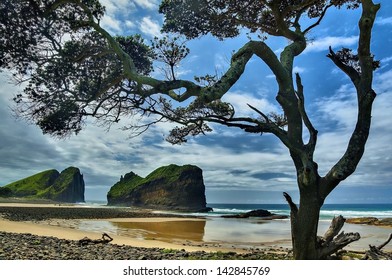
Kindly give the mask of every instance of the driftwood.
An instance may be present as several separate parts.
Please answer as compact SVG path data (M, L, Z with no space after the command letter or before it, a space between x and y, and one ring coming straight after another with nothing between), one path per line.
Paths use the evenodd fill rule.
M365 254L364 259L371 260L392 260L392 253L390 252L383 252L382 249L384 247L392 240L392 234L390 234L389 238L382 244L378 246L369 245L369 250L365 252Z
M108 234L104 233L103 232L101 239L91 239L87 237L85 237L81 239L78 241L81 246L89 245L102 244L106 244L112 241L113 239Z
M349 244L360 239L360 233L344 233L344 231L339 233L343 226L345 222L344 216L339 215L333 219L329 228L325 233L323 237L318 236L319 255L320 259L324 259L329 258L332 254L336 253L343 248Z

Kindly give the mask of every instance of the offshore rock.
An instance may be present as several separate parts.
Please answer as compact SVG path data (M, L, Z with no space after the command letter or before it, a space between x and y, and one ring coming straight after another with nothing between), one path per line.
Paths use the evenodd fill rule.
M246 218L255 217L269 220L272 219L285 219L289 217L285 215L280 215L272 213L267 210L261 209L256 209L258 210L253 210L248 212L234 215L225 215L221 217L228 218Z
M125 175L111 188L107 195L108 205L132 206L166 210L197 211L208 210L206 207L205 186L203 180L202 171L199 167L192 165L188 165L180 166L172 164L172 165L161 167L150 173L145 179L132 172Z
M12 183L0 188L0 193L6 193L2 196L33 199L47 199L59 202L66 202L70 203L81 202L85 202L84 198L85 186L83 176L78 168L74 167L69 167L60 173L54 169L41 172Z
M392 227L392 218L386 218L380 219L373 217L360 217L358 218L350 218L346 219L346 223L357 224L373 225L378 226L385 226Z

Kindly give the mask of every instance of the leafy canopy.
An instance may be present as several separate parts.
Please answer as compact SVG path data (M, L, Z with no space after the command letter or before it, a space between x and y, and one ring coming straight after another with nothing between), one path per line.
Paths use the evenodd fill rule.
M282 134L281 128L291 125L284 118L290 114L279 95L284 96L283 83L293 84L291 72L294 58L306 48L305 34L319 24L330 7L358 8L360 0L266 0L262 1L210 0L195 1L191 0L163 0L158 11L166 15L163 31L179 33L190 39L210 33L220 39L231 38L239 35L244 28L261 36L269 35L287 37L290 43L279 59L263 41L251 41L233 55L229 69L220 77L210 75L195 77L195 81L179 80L175 75L175 68L190 53L184 41L172 36L157 38L149 44L140 35L112 36L99 25L105 10L98 0L2 0L0 6L0 68L11 70L17 82L28 83L22 93L16 96L17 113L40 126L43 132L59 137L80 131L87 117L93 117L108 125L118 121L124 116L157 116L152 120L130 124L128 128L142 132L156 122L166 120L181 124L173 130L168 139L171 143L183 143L188 135L196 135L210 131L207 122L213 122L243 129L249 132ZM249 105L260 117L237 116L232 105L219 101L240 78L248 61L254 55L259 56L276 75L280 88L278 98L285 115L266 114ZM166 73L167 80L159 80L151 76L153 67L158 60L168 67ZM348 50L333 57L350 66L358 58ZM304 17L314 21L304 28L299 25ZM191 101L189 106L180 106L183 101Z

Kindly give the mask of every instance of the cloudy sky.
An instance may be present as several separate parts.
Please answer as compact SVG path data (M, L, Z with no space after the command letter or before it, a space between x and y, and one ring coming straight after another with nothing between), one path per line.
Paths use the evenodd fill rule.
M169 164L195 164L203 169L208 203L285 203L282 192L289 192L297 201L298 197L294 168L286 148L271 135L248 135L237 129L227 129L213 125L214 132L202 137L197 137L180 146L174 146L164 141L172 125L165 123L159 124L137 138L130 138L128 132L120 129L126 121L108 131L91 121L80 134L61 141L42 134L39 128L16 118L12 112L12 97L22 89L12 84L4 71L0 76L0 186L7 184L41 171L54 168L60 171L69 166L79 167L85 178L87 200L106 200L106 194L111 186L124 174L133 171L141 176L145 176L158 167ZM307 110L320 135L315 156L321 175L325 174L342 155L355 124L356 112L355 92L348 78L338 70L326 56L330 45L336 50L342 47L357 49L358 30L357 23L360 11L330 11L322 24L310 34L308 49L296 60L295 71L301 74L305 90ZM381 68L375 72L374 88L378 95L374 105L371 134L368 141L365 154L355 174L345 181L331 194L325 203L392 203L392 46L392 1L380 0L382 6L374 28L372 50L377 59L381 61ZM113 34L141 33L147 40L159 35L163 19L157 12L158 0L101 0L108 12L100 24ZM237 113L251 114L247 102L265 112L277 111L278 106L275 100L276 86L272 73L259 59L253 58L248 65L242 78L223 99L235 105ZM189 42L190 53L184 62L176 71L183 79L224 72L228 65L232 51L237 50L249 40L245 35L234 39L219 41L209 36ZM268 39L267 43L278 54L287 42L279 39Z

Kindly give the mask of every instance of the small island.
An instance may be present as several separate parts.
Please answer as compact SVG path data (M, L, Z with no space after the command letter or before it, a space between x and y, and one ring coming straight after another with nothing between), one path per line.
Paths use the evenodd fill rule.
M210 210L206 206L205 186L203 180L202 170L198 167L193 165L188 165L180 166L172 164L167 166L163 166L155 170L146 177L141 177L133 172L128 173L121 177L119 181L113 185L107 195L108 205L125 206L132 206L164 210L174 210L199 212L204 212Z

